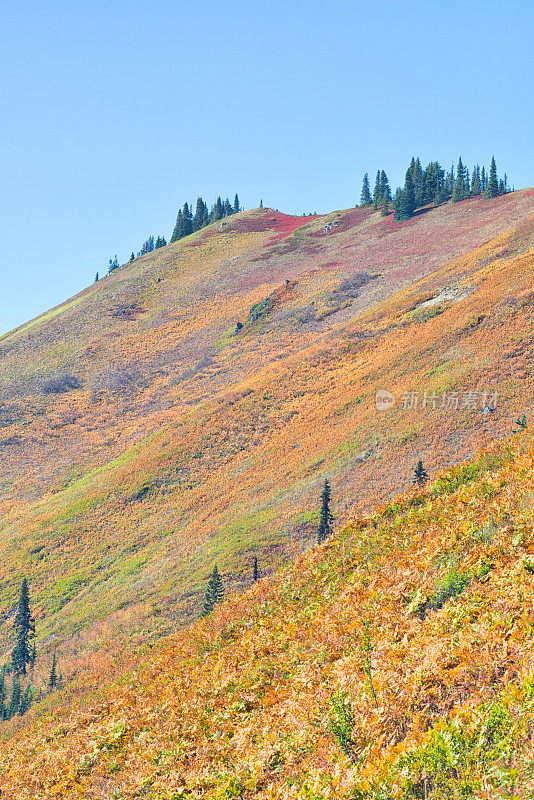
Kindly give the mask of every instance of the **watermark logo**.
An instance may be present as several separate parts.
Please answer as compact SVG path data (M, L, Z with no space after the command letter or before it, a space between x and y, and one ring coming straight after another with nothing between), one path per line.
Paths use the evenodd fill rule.
M383 389L378 389L375 394L375 406L378 411L385 411L393 407L396 403L396 397L392 393L387 390Z
M398 398L387 389L378 389L375 393L375 408L380 412L389 410L396 405L401 410L440 410L467 411L480 410L486 414L496 409L498 395L496 391L486 390L445 391L439 394L432 391L406 391Z

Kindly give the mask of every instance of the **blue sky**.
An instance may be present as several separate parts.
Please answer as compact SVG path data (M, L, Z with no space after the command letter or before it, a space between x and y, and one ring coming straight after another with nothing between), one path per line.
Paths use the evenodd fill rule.
M0 0L2 115L0 130L0 205L2 292L0 296L0 334L74 294L92 281L116 252L121 263L151 234L170 234L179 206L201 195L211 204L219 193L233 197L236 191L247 209L263 203L290 213L326 212L358 203L363 173L385 168L393 187L400 182L412 154L447 164L461 156L466 163L488 163L493 154L516 188L534 185L533 133L534 6L530 0L440 1L354 0L329 4L315 0L185 3L178 0L124 1Z

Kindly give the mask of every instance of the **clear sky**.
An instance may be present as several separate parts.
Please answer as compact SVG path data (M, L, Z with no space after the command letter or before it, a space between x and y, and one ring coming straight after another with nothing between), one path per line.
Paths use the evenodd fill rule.
M186 2L179 0L0 0L1 47L0 206L2 292L0 296L0 334L76 293L104 271L115 252L122 263L150 234L170 236L178 208L201 194L210 205L219 193L232 199L236 191L246 209L260 202L290 213L321 212L352 206L359 201L363 173L385 168L393 188L400 183L412 154L447 165L460 155L470 168L475 161L488 164L493 154L516 188L534 185L534 5L531 0L340 0L334 3L315 0L250 0Z

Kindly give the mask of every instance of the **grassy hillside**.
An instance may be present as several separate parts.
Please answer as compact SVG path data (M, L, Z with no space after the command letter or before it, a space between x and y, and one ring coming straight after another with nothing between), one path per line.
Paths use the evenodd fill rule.
M22 576L27 575L38 620L38 645L42 666L55 646L67 677L86 667L96 646L125 647L129 640L157 638L198 614L207 576L216 561L230 593L248 584L253 554L259 554L261 570L267 571L314 541L321 483L327 475L333 484L334 510L340 522L355 507L366 509L409 484L418 457L431 472L466 458L482 443L509 433L514 417L532 409L534 193L526 190L487 201L479 198L427 210L401 225L363 208L316 218L294 218L269 210L245 212L132 262L56 309L2 338L0 348L2 495L0 501L0 648L5 660L11 647L14 604ZM407 391L437 395L437 406L404 410L399 398ZM378 388L391 390L400 401L389 411L377 412L373 398ZM443 392L459 392L459 409L439 408ZM483 396L498 391L496 409L483 414ZM479 393L472 405L462 405L469 391ZM328 235L322 232L327 221L339 222Z
M159 800L186 798L377 798L531 798L534 793L533 711L534 447L530 433L521 433L480 453L472 460L438 475L424 490L403 494L368 517L344 525L329 541L308 551L289 566L226 603L220 611L133 657L125 656L108 670L108 685L96 674L94 688L72 687L70 698L52 699L52 707L0 747L1 795L12 798L149 798Z

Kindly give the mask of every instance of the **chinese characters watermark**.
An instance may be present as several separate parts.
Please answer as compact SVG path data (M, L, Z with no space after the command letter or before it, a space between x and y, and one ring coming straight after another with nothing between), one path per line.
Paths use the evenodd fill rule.
M498 395L497 391L479 390L451 391L444 391L440 393L425 390L421 391L405 391L398 398L388 390L378 389L375 394L375 406L378 411L386 411L396 406L402 410L422 410L441 411L446 410L465 411L481 410L484 414L496 408Z

